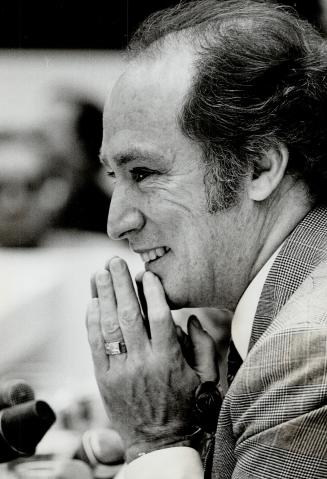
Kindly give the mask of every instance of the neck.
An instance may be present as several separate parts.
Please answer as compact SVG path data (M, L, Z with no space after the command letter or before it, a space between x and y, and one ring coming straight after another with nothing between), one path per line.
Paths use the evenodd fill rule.
M290 187L284 186L283 191L279 194L277 198L272 199L269 205L265 208L265 212L260 232L257 253L250 272L250 281L255 277L264 265L283 242L291 233L312 208L312 204L309 199L304 184L297 183Z
M214 275L208 282L212 287L206 297L196 303L192 303L191 307L200 307L204 306L234 311L241 297L251 282L264 265L295 228L314 206L309 200L305 186L299 182L284 181L284 184L280 185L273 198L261 203L245 198L240 205L220 216L219 229L218 233L214 232L212 243L220 246L217 262L213 268Z

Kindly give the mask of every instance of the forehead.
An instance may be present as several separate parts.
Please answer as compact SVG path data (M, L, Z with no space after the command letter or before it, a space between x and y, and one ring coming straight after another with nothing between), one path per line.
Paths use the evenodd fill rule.
M182 147L187 140L182 134L177 123L178 115L191 82L193 70L193 53L188 49L176 51L176 49L161 52L154 57L143 57L132 62L116 84L105 106L104 115L104 132L102 150L102 154L109 159L120 153L121 149L129 150L144 149L150 151L159 149L162 154L173 147Z

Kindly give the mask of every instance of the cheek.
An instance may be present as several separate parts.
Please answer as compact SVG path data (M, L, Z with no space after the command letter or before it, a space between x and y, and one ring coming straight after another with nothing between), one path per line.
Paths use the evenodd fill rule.
M176 253L172 266L167 273L163 275L162 282L168 298L170 306L174 309L189 307L200 307L208 303L207 298L210 285L213 284L210 266L203 258L200 258L192 253L191 248L188 250L184 249L181 254Z
M190 178L185 175L181 175L176 178L173 178L156 180L153 190L148 190L144 196L149 213L155 217L159 215L163 218L170 219L171 222L178 218L179 223L197 224L199 217L204 217L207 213L207 205L205 192L203 183L199 183Z
M158 201L148 202L148 216L164 234L165 231L170 233L175 237L180 236L179 241L189 243L189 236L196 238L198 237L201 223L203 223L203 213L197 212L189 207L193 204L188 205L175 201L169 201L163 198Z
M201 282L201 280L209 269L212 262L212 255L208 247L204 243L203 239L199 236L198 231L194 231L190 228L186 228L181 231L174 230L173 234L176 234L171 245L173 252L175 262L174 267L176 278L182 278L186 281L196 282L195 281Z

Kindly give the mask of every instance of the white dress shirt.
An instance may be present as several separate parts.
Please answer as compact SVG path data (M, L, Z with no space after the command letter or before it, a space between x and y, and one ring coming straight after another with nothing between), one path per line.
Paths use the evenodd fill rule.
M246 358L248 351L255 314L263 287L269 272L282 246L282 244L270 258L261 269L249 285L242 296L235 310L233 317L231 328L231 334L235 347L243 360Z
M124 467L115 479L153 479L154 476L157 479L203 479L203 468L200 456L196 450L190 447L170 447L145 454ZM253 323L255 314L262 290L263 286L274 261L278 254L282 246L282 244L265 264L249 285L242 296L236 308L232 322L231 333L234 344L242 359L246 358L248 351Z

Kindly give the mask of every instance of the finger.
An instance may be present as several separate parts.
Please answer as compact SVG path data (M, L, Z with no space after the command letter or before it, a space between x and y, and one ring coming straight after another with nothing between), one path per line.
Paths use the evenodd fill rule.
M91 293L91 297L93 298L97 298L98 297L97 286L96 288L95 274L93 274L90 280Z
M161 352L165 352L178 344L179 347L176 330L171 313L171 312L167 303L164 290L160 281L155 275L148 271L143 275L143 286L148 308L148 314L151 332L152 342L152 348Z
M119 324L123 333L127 349L129 354L137 353L138 354L143 353L145 349L149 345L149 341L147 335L144 325L139 303L136 294L130 273L127 266L126 262L118 257L116 257L111 260L109 265L115 293L117 305L117 312Z
M217 356L215 344L212 338L202 327L200 322L194 314L189 318L187 327L189 336L192 342L193 346L194 363L193 367L199 376L202 382L209 381L219 382L219 374Z
M184 343L184 339L186 335L182 329L181 326L177 325L176 326L176 333L178 338L178 342L179 340L180 344L183 344Z
M182 350L183 355L189 365L189 366L193 368L194 364L194 357L193 346L192 342L190 338L182 329L178 324L176 328L177 337Z
M124 341L123 335L118 321L116 301L111 275L107 270L101 270L96 273L95 280L99 300L100 312L100 323L104 341L111 342Z
M106 371L108 368L108 356L106 355L100 323L100 315L99 300L95 298L89 303L86 315L86 324L88 336L88 339L90 346L93 360L96 371L101 373Z

